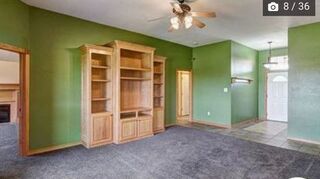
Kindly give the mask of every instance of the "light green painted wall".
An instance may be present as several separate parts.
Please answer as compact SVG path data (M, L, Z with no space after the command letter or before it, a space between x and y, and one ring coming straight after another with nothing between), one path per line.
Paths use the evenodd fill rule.
M29 32L29 7L26 5L17 0L0 0L0 41L1 43L5 43L17 46L23 48L27 48L28 46Z
M175 98L176 100L175 89L176 84L175 75L175 69L191 69L192 48L187 47L139 34L94 23L32 7L30 10L30 32L31 66L31 81L30 98L31 104L30 108L31 112L30 123L30 145L32 149L80 141L80 94L81 90L80 67L80 54L79 47L85 43L102 44L115 40L122 40L151 46L157 48L156 54L162 55L168 57L166 69L166 123L170 124L175 122Z
M234 95L244 95L233 88L230 92L231 64L231 52L235 57L237 53L240 58L252 53L240 45L229 41L199 47L194 49L139 34L102 25L28 6L17 0L1 0L0 13L0 42L7 43L21 47L30 48L31 52L31 103L30 144L33 149L79 141L80 137L80 54L78 47L85 43L103 44L116 39L149 45L157 48L157 54L168 57L166 71L167 75L166 94L166 124L175 123L175 106L176 102L175 87L175 69L192 69L191 56L195 57L193 64L194 86L194 118L227 125L231 124L232 113L231 103ZM289 58L290 62L289 79L289 136L309 140L320 141L319 103L320 99L317 89L319 89L319 61L320 52L313 49L319 49L320 23L289 29ZM263 96L265 74L262 64L266 59L266 51L259 51L259 117L264 117L264 94ZM284 55L288 53L286 49L273 50L273 55ZM228 93L222 92L225 87L230 88ZM211 116L207 116L207 111L211 111ZM249 52L241 54L241 50Z
M231 118L233 124L247 120L254 119L258 117L258 60L258 52L255 50L235 42L232 42L231 70L231 77L239 77L251 79L254 81L250 84L235 83L231 85L231 104L232 120Z
M258 68L259 74L258 72L259 84L259 104L259 119L264 119L266 118L265 105L265 98L266 80L266 70L263 65L263 63L266 63L268 59L269 53L268 49L263 51L259 51L259 59ZM272 52L272 56L281 56L288 55L288 49L286 48L281 48L277 49L273 49Z
M175 122L175 69L191 69L192 49L184 46L139 34L102 25L59 14L27 6L18 0L1 0L0 13L0 42L14 45L25 48L29 48L31 50L30 121L30 145L32 149L62 144L79 141L80 137L80 55L78 47L85 43L104 44L116 39L128 41L152 46L157 48L156 54L162 55L168 57L166 72L166 123L170 124Z
M290 64L289 73L289 100L288 123L288 137L320 142L320 69L320 23L316 23L308 25L292 28L289 29L289 36L288 40L289 48L288 48Z
M231 41L226 41L218 43L199 47L193 49L193 57L195 58L193 62L193 119L216 123L224 125L231 125L231 92L224 93L224 88L230 89L231 71ZM207 116L207 112L211 112L211 116Z

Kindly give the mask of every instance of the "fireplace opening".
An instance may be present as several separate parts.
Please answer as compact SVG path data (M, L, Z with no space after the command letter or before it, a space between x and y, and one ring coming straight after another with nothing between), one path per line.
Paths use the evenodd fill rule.
M1 104L0 107L0 123L9 123L10 121L10 105L5 105Z

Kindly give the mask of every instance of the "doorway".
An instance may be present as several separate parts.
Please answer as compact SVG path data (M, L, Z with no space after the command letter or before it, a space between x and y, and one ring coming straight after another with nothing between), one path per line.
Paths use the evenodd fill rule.
M177 77L177 119L181 121L191 121L192 119L192 73L191 71L183 70L178 70L176 75Z
M22 156L27 156L29 152L29 55L28 50L17 47L8 44L0 43L0 89L1 121L0 125L1 135L1 140L6 141L1 144L13 143L13 146L8 146L17 149ZM12 143L11 140L16 140Z
M270 120L274 121L287 122L288 120L288 72L269 72L267 75L267 119Z

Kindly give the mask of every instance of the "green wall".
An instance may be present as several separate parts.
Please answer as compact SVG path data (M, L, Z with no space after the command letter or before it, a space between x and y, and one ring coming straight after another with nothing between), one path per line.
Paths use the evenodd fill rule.
M199 120L225 125L231 125L231 96L230 92L224 94L224 88L230 89L231 71L231 41L225 41L219 43L198 47L193 49L193 55L194 59L193 64L193 117L195 120ZM209 111L211 114L209 117L207 114Z
M85 43L102 44L115 40L123 40L151 46L157 48L156 54L162 55L168 57L166 69L166 124L174 123L176 114L175 109L175 70L183 68L191 69L192 48L191 48L135 33L106 26L51 12L32 7L30 10L30 17L31 21L30 26L31 68L31 102L30 145L32 149L49 146L80 141L80 112L81 108L80 103L81 82L80 75L80 54L79 47Z
M288 123L288 137L293 138L320 142L320 91L319 93L320 85L320 23L313 24L307 25L289 29L289 48L288 48L290 64L289 73L289 100Z
M258 65L257 67L258 61L258 52L255 50L247 47L235 42L232 42L231 71L231 77L240 77L254 80L249 84L235 83L231 85L231 106L232 124L240 122L247 120L254 119L258 117Z
M259 74L258 72L259 84L259 101L258 99L259 103L259 119L264 119L266 118L265 103L265 97L266 79L266 70L263 65L264 62L265 64L268 60L269 52L268 50L262 50L264 51L259 51L259 59L258 68ZM288 49L286 48L280 48L276 49L273 49L272 52L272 56L281 56L288 55Z
M80 141L80 94L81 90L80 71L80 53L79 48L83 43L102 44L118 39L148 45L157 48L156 54L168 57L166 72L166 123L171 124L175 122L175 106L176 102L175 87L175 69L189 69L193 67L194 93L193 99L194 119L226 125L248 118L255 115L254 103L257 101L255 96L250 98L248 94L256 94L255 89L258 81L258 91L259 117L263 118L265 114L264 105L265 71L262 64L267 60L267 51L262 51L258 53L259 58L258 67L254 68L252 72L240 73L244 68L237 64L248 63L248 68L252 68L255 54L253 50L231 41L227 41L195 48L191 48L132 32L94 23L28 6L17 0L1 0L0 13L0 42L7 43L21 47L31 49L31 64L30 115L30 145L32 149ZM313 49L320 49L320 24L318 23L289 29L289 57L290 61L289 78L289 125L288 133L289 137L316 141L320 142L320 122L319 118L320 96L317 92L319 85L320 52ZM238 75L255 78L258 69L258 80L254 80L252 86L230 86L231 75ZM287 55L287 48L273 50L273 55ZM249 110L241 109L243 102L251 106ZM230 92L224 93L223 88L228 88ZM248 96L243 99L237 98L240 96ZM195 58L192 65L191 57ZM209 117L206 112L212 113ZM250 58L250 63L245 61Z
M23 48L27 48L28 46L29 32L29 7L19 1L15 0L0 0L0 41L1 43L5 43L17 46Z
M0 42L30 49L31 54L30 95L30 149L34 149L80 141L80 94L81 90L80 67L80 54L79 47L85 43L102 44L115 40L123 40L151 46L157 48L156 54L168 57L166 69L166 124L171 124L175 122L176 111L175 110L176 99L175 90L175 73L176 69L192 69L192 49L181 45L150 37L144 35L86 21L71 17L28 6L17 0L0 0Z

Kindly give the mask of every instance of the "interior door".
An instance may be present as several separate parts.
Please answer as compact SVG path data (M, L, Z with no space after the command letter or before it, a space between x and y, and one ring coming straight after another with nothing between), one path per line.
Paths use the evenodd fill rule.
M181 114L182 116L189 115L190 103L189 101L190 97L189 91L190 87L190 76L189 72L182 72L181 75Z
M267 96L267 119L270 120L286 122L288 121L288 72L271 72L273 73L268 73Z

